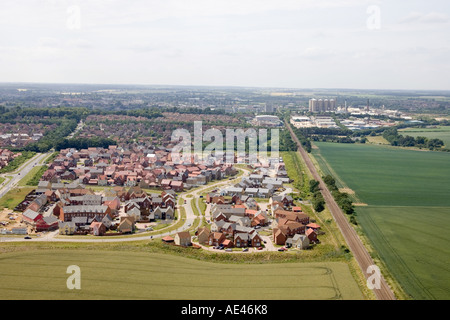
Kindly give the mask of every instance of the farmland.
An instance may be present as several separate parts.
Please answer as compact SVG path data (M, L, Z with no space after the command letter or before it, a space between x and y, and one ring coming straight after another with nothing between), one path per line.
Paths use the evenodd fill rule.
M439 139L443 141L446 148L450 149L450 126L440 126L442 127L430 128L410 128L402 130L398 133L405 135L409 135L415 137L421 136L425 137L429 139Z
M428 152L398 149L383 146L352 144L315 143L320 149L313 149L313 155L324 174L330 173L335 177L340 188L348 188L355 192L353 201L367 204L367 206L356 206L358 222L374 250L372 254L381 259L395 279L399 282L408 295L415 299L448 299L450 295L450 280L449 275L450 251L448 247L450 236L447 230L450 220L450 185L448 181L450 174L450 154L441 152Z
M29 249L0 254L1 283L0 288L0 299L150 299L154 300L175 299L206 299L210 300L221 299L225 296L240 300L253 299L277 299L284 300L307 299L364 299L345 262L291 263L218 263L187 258L175 255L139 251L135 249L129 250L89 250L75 247L70 249ZM81 271L81 290L68 290L65 282L69 276L66 272L68 265L78 265Z

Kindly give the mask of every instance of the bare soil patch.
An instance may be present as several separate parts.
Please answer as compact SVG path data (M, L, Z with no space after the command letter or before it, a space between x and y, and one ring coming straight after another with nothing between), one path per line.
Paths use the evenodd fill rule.
M346 193L350 195L354 195L355 193L352 189L348 188L339 188L339 191L342 193Z

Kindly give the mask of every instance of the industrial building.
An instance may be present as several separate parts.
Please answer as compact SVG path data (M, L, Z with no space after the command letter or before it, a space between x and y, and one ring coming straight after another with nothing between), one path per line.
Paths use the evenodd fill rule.
M327 112L331 112L336 110L336 100L334 99L317 99L313 98L309 100L309 111L314 113Z

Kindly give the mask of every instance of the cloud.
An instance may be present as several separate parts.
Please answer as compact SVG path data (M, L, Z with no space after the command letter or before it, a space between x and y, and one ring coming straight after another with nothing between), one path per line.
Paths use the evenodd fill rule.
M416 12L412 12L407 16L403 18L398 22L403 23L426 23L430 24L441 23L445 23L450 21L448 16L445 14L434 12L429 13L425 14Z

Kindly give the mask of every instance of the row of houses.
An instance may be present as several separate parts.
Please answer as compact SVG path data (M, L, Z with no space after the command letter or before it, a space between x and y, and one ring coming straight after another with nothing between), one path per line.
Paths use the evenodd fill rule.
M29 202L22 215L24 222L32 226L38 231L51 231L62 227L61 234L87 233L89 232L101 235L108 230L118 228L119 232L124 233L126 229L134 230L135 222L147 222L159 219L174 219L174 214L176 195L173 190L164 191L160 194L153 193L149 194L138 187L116 187L105 190L103 194L97 194L81 185L73 184L63 184L41 181L34 195L33 200ZM119 223L114 222L118 217L123 206L123 213ZM51 215L44 217L44 209L51 210ZM54 189L61 186L61 189ZM131 218L128 220L123 218Z
M221 160L204 164L196 164L193 157L191 163L176 164L172 161L170 148L135 148L128 150L110 145L108 149L100 148L91 148L78 150L72 149L61 150L59 155L54 160L42 177L43 181L57 182L63 180L77 181L86 185L113 186L138 186L142 188L160 188L164 190L170 189L179 192L189 188L201 185L233 175L237 172L231 164L224 164Z
M5 167L15 158L21 155L21 153L15 153L7 149L1 149L0 147L0 169L1 169Z
M197 232L199 243L212 246L223 246L228 248L233 247L243 248L248 247L260 247L262 243L262 239L254 227L261 226L265 226L270 222L267 216L264 212L254 209L250 209L244 204L222 204L214 203L210 206L212 221L210 228L203 228Z
M273 242L278 245L284 245L288 247L296 247L302 249L307 248L310 244L318 241L317 237L320 226L315 223L310 223L310 220L309 216L302 212L300 207L294 207L294 209L290 211L279 208L274 211L274 215L276 226L272 229L273 235Z
M87 234L89 233L95 236L102 236L107 235L107 230L114 230L119 231L112 234L117 235L131 233L135 230L135 221L133 217L126 216L120 217L120 221L117 223L112 220L109 216L105 215L104 219L98 219L98 216L91 220L90 224L78 225L76 220L68 221L58 221L59 234L64 235L83 234Z
M226 248L230 248L234 247L239 248L255 247L259 247L263 244L263 240L256 230L252 228L238 227L234 229L231 233L225 232L211 231L208 227L199 228L196 232L196 235L200 244L211 246L222 246Z

